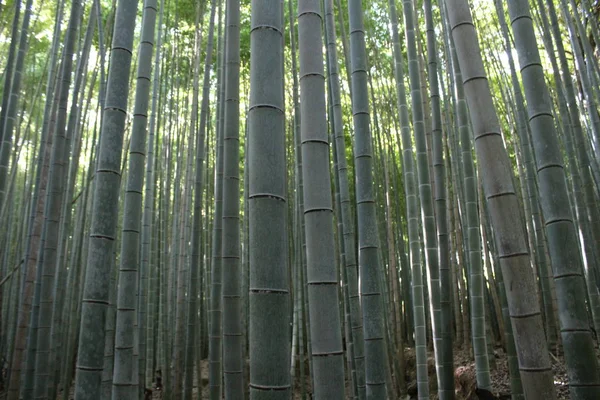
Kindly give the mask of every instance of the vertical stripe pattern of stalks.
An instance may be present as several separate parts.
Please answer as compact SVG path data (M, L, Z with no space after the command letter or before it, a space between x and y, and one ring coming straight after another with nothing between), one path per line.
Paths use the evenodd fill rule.
M499 122L492 100L491 92L484 68L476 32L468 2L464 0L446 0L446 9L461 71L472 123L476 154L481 167L483 188L488 206L491 223L495 233L496 245L508 298L510 315L514 331L524 392L526 397L550 399L556 398L547 350L539 304L536 297L535 281L529 267L530 259L517 197L513 183L510 162L504 145Z
M121 178L121 157L127 108L134 31L138 0L118 0L115 18L111 58L97 165L96 168L94 198L87 264L81 311L81 324L76 365L75 400L94 400L100 391L104 351L104 324L108 303L109 285L118 214L118 201Z
M543 71L528 2L508 0L508 8L520 65L528 113L539 184L540 202L545 224L557 293L562 341L565 353L571 398L576 399L600 398L600 376L586 310L585 297L577 294L585 293L585 283L581 273L582 269L577 236L572 217L562 156L555 129L550 96Z
M284 123L285 117L283 94L283 60L282 5L280 1L264 0L251 0L250 61L250 90L248 146L249 191L248 195L250 271L249 284L249 314L250 400L287 400L291 396L289 325L291 321L287 252L286 203L286 184Z
M29 226L29 232L24 256L25 270L24 282L21 289L20 301L12 362L10 366L10 372L8 391L8 399L15 400L19 397L19 390L22 385L21 376L21 370L24 365L24 355L28 354L31 349L26 344L29 335L33 334L30 321L32 314L36 269L38 258L44 253L40 245L43 233L43 215L46 203L46 192L48 184L48 176L53 138L53 133L50 129L50 117L52 113L53 101L47 101L44 108L41 141L39 148L38 161L36 168L36 182L35 191L33 195ZM55 90L56 61L58 53L58 33L60 29L60 22L64 9L62 3L57 5L53 40L49 64L46 94L47 99L52 98ZM10 75L8 67L4 74ZM2 127L3 120L0 119L0 130ZM8 61L10 66L10 55Z
M446 174L443 153L443 142L442 121L438 76L437 48L434 27L432 4L432 0L424 0L427 43L428 74L430 87L430 98L432 114L432 154L434 181L435 216L437 224L439 272L439 284L440 288L439 303L440 308L439 329L440 342L436 351L436 360L439 359L438 376L438 395L440 399L454 399L454 372L453 365L452 332L451 285L448 230L446 214Z
M214 44L214 30L216 9L218 0L212 0L211 4L208 35L204 66L201 109L200 114L200 122L197 135L194 208L193 215L192 249L190 294L188 302L188 322L187 329L185 378L183 396L188 399L192 392L194 371L194 360L200 360L199 354L202 350L202 340L199 341L200 346L196 346L195 335L201 336L202 331L197 331L198 297L197 293L203 289L198 287L202 264L201 260L204 255L201 248L202 230L207 229L203 225L202 209L205 181L204 183L205 168L204 163L206 144L206 139L210 86L210 74ZM201 365L196 363L197 370L201 372ZM197 81L193 85L197 87ZM200 57L199 51L196 56ZM197 43L198 48L201 43Z
M532 152L529 139L530 131L527 121L525 102L519 81L512 53L512 46L501 0L495 0L496 10L503 37L505 50L508 59L513 90L517 109L515 118L517 131L521 144L526 183L524 187L528 199L524 200L529 202L532 217L531 221L536 228L530 227L535 234L535 244L534 259L539 268L545 275L540 283L544 294L546 333L550 347L556 340L557 333L555 325L553 311L551 306L550 297L549 279L546 272L550 267L546 261L546 239L543 233L543 225L541 215L539 210L540 206ZM574 173L573 177L574 187L580 186L574 182L578 180ZM575 195L575 202L581 202L581 196ZM564 98L558 101L564 102Z
M138 315L138 290L144 290L138 287L138 275L143 273L139 270L143 203L142 194L144 183L147 144L146 143L146 131L153 59L154 37L157 8L157 0L145 0L140 44L138 51L138 62L132 131L129 147L128 170L123 217L117 299L115 345L112 394L112 400L136 398L139 389L138 384L143 386L143 381L139 381L138 376L134 377L134 363L139 362L134 356L135 335L135 320ZM144 307L146 302L139 302L139 307Z
M338 280L334 252L333 215L329 166L329 147L325 98L325 78L324 73L321 4L321 0L299 0L298 5L298 16L300 76L301 139L304 210L307 264L307 275L310 329L312 348L314 392L315 399L344 399L344 360L341 333L338 292Z
M466 228L465 236L467 248L467 269L469 273L469 297L471 308L471 337L476 366L477 382L480 387L490 389L491 384L485 327L484 279L483 275L479 221L477 185L478 178L472 153L472 140L468 117L467 102L465 101L464 88L462 81L462 72L454 54L453 53L454 71L456 82L458 130L461 154L461 169L463 180L463 191L465 212L464 221Z
M215 173L214 200L214 214L212 238L212 253L209 314L210 322L209 327L209 384L210 388L209 395L211 400L220 400L222 396L222 269L222 211L223 203L222 199L223 187L223 142L224 108L224 84L225 73L223 45L218 55L220 66L217 73L219 76L218 95L216 141ZM226 30L220 40L227 44L227 33Z
M223 177L222 256L223 352L224 389L225 399L235 400L244 398L242 346L241 281L240 256L240 189L239 185L240 165L239 159L240 149L239 130L240 122L239 107L240 53L240 0L226 0L226 18L225 77L224 119L223 134Z
M41 270L41 280L37 337L37 345L35 361L35 373L33 399L47 399L48 380L52 369L49 362L51 342L52 311L55 298L55 279L58 266L58 252L60 225L62 218L64 195L70 149L66 135L67 111L76 39L79 27L81 8L81 4L77 1L73 1L71 8L70 18L65 39L65 48L57 95L58 99L56 121L54 127L55 131L51 159L42 242L43 250L43 261L37 265ZM7 123L11 120L10 111L7 117ZM7 131L6 135L12 134Z
M356 184L356 196L358 227L358 243L360 291L363 315L363 325L365 352L365 367L366 397L370 399L384 399L386 395L386 374L387 362L385 358L383 319L383 301L381 293L379 272L380 268L379 249L373 177L373 158L367 78L367 62L362 4L360 0L348 0L348 9L350 24L351 73L352 95L352 110L355 136L354 153Z
M414 160L406 92L404 80L404 74L398 27L398 17L394 0L390 0L389 4L394 56L394 67L396 82L396 90L401 130L403 168L407 213L409 246L412 280L411 278L413 310L416 367L417 389L419 399L429 399L429 390L426 339L424 292L419 231L419 201L416 183Z
M439 274L436 231L430 169L425 128L424 94L422 93L420 64L418 59L416 34L414 21L415 7L413 0L403 0L404 17L407 45L409 78L412 108L412 118L414 133L414 139L416 151L416 168L423 227L423 233L425 253L425 263L427 268L428 280L429 315L431 316L431 327L433 338L438 387L444 391L445 386L443 380L444 376L441 355L441 318Z
M11 152L12 134L6 132L5 128L7 115L11 96L11 91L13 76L13 70L15 62L14 58L16 54L16 47L19 40L19 22L21 7L21 0L16 0L14 4L15 10L11 31L11 41L8 52L9 52L6 62L6 66L4 72L4 86L3 90L2 103L0 111L0 209L3 207L7 192L9 165ZM26 37L26 32L21 33Z
M151 243L152 232L158 230L154 225L154 218L156 197L155 192L160 185L156 183L155 160L159 153L155 150L158 140L158 106L160 94L161 60L161 55L163 28L164 0L160 0L160 8L158 12L158 21L154 61L153 82L150 119L148 125L147 157L145 182L144 209L142 219L141 269L150 268L154 271L152 278L154 293L150 294L148 304L149 316L152 309L157 311L159 298L158 277L160 267L158 261L152 262L150 252L155 258L158 253L158 243ZM158 321L149 318L146 329L148 340L148 353L153 352L157 343L154 355L154 362L147 363L145 373L146 384L152 381L155 366L160 364L157 356L159 340L153 337ZM144 371L139 370L140 374Z
M356 383L359 400L364 399L366 394L364 364L364 339L362 315L358 290L358 273L357 266L354 221L350 194L343 119L340 88L340 79L338 69L338 61L336 43L336 27L334 19L333 0L325 0L325 16L327 31L327 43L329 63L329 85L331 92L333 112L335 150L337 157L337 166L339 177L339 188L342 223L342 232L337 233L343 235L343 242L346 277L348 288L348 300L350 304L354 365L356 372Z

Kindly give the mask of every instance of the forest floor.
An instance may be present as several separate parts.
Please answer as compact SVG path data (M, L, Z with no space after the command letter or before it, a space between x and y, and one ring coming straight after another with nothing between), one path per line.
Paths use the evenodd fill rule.
M460 349L454 348L454 355L456 398L458 400L474 400L481 399L474 392L476 385L475 364L469 349ZM494 360L490 360L490 368L493 394L502 400L511 398L510 379L508 364L508 357L502 348L496 348L494 351ZM550 359L554 377L554 382L558 400L569 399L568 379L563 355L558 355L550 353ZM430 399L437 399L437 393L432 392ZM429 354L429 362L433 365L433 354ZM436 378L430 373L430 387L431 385L431 380ZM487 400L487 397L481 397L482 400ZM438 385L434 381L434 386ZM411 396L411 399L416 398Z

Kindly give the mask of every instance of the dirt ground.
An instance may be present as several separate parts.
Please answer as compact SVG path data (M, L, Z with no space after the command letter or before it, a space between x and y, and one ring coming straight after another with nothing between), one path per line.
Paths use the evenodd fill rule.
M475 387L476 382L475 371L475 365L470 355L468 350L455 349L454 355L455 367L455 378L458 376L462 377L467 384L463 390L457 390L457 400L475 400L479 398L472 391ZM495 361L495 367L491 362L491 378L493 390L493 394L499 399L510 399L510 380L507 356L501 348L494 349ZM550 354L550 358L554 376L554 381L558 399L569 399L569 391L567 383L567 375L563 357ZM437 394L431 396L432 399L437 399ZM457 379L455 379L455 383L458 389Z

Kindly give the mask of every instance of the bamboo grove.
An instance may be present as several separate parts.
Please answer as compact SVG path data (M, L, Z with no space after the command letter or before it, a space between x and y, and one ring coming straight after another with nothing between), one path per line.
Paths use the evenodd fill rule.
M600 2L596 0L89 0L7 0L0 4L0 397L11 400L252 399L382 399L429 398L600 399L600 267ZM501 394L496 383L500 364L507 365L508 390ZM465 367L473 373L473 386L465 393L461 372ZM567 372L565 381L556 376L557 363Z

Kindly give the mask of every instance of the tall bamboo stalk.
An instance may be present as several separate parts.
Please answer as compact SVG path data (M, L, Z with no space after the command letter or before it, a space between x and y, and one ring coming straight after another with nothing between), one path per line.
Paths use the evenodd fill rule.
M383 317L383 305L379 279L380 263L379 259L375 199L373 180L373 160L370 125L365 36L362 3L358 0L348 0L348 11L350 22L350 32L352 95L352 110L355 136L354 147L354 154L356 185L356 196L358 227L358 243L360 290L363 319L363 329L365 344L365 366L366 398L383 399L386 395L386 368Z
M252 0L251 4L250 57L250 96L248 146L249 190L248 194L250 266L249 297L249 313L250 399L288 399L291 393L291 386L289 370L290 360L289 326L290 322L290 298L287 259L285 140L284 136L283 63L282 5L280 1Z
M468 3L464 0L448 0L446 9L462 75L472 123L476 154L481 166L483 187L489 209L503 275L506 285L512 324L514 330L524 391L526 396L552 399L556 398L538 302L535 298L535 285L532 274L528 270L529 258L521 215L517 210L519 206L512 179L508 157L502 141L499 122L493 104L490 89L483 65L480 48Z
M75 385L75 396L76 400L94 399L100 391L104 349L104 322L108 300L109 274L112 261L118 213L118 199L121 176L120 167L126 114L128 101L127 97L135 23L131 23L135 18L138 2L118 0L115 18L111 58L103 121L95 179L94 204L92 210L92 220L87 261L87 270L84 286L77 366Z
M559 315L562 339L569 378L569 387L572 398L577 399L591 398L600 396L600 376L597 359L594 354L594 346L587 319L585 302L583 296L570 297L567 293L581 293L585 291L585 282L581 274L582 268L575 228L572 218L562 157L559 146L550 105L550 97L543 72L528 3L509 0L508 3L519 60L527 104L539 183L540 201L543 214L558 297Z

